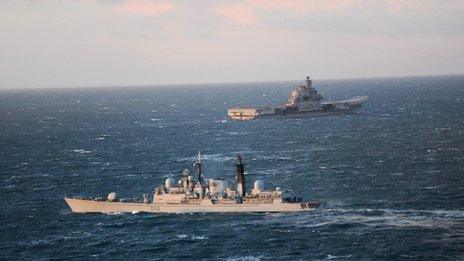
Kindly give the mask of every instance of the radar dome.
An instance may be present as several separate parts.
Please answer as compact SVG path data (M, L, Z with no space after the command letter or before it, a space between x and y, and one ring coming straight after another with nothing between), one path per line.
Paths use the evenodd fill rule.
M165 182L165 186L166 188L170 188L175 186L175 180L172 178L167 178Z
M280 187L276 187L275 191L276 190L277 191L281 191L281 188Z
M190 175L190 171L188 169L184 169L182 173L183 176L189 176Z
M188 178L188 181L193 181L193 177L192 176L188 176L187 180Z
M256 180L254 183L254 189L259 190L263 190L264 188L264 182L261 180Z
M182 183L182 180L178 180L177 184L178 182L178 185L182 185L183 181Z
M114 192L110 192L112 193L109 193L107 198L108 200L108 201L112 202L117 200L117 194Z

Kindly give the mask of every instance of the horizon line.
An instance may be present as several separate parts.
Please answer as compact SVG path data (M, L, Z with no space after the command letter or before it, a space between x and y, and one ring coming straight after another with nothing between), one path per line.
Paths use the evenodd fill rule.
M121 85L89 85L79 86L75 85L65 86L16 86L12 87L0 86L0 91L13 90L50 90L77 89L87 89L110 88L144 87L150 87L161 88L172 87L208 85L224 85L237 84L260 83L273 83L280 82L285 83L296 82L301 80L254 80L250 81L240 81L234 82L230 81L218 82L209 82L187 83L169 83L147 84ZM376 76L354 77L330 78L312 78L312 80L321 81L357 80L380 79L406 78L439 77L443 77L464 76L464 73L460 74L444 74L422 75L405 75L383 76ZM306 79L306 75L302 78Z

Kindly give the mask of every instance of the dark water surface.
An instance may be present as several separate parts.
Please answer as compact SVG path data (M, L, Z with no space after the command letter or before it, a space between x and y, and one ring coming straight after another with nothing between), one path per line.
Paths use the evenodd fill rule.
M339 99L357 95L369 95L370 99L357 114L338 117L263 120L237 123L226 118L226 108L233 106L284 103L291 86L287 83L230 84L160 88L139 87L55 90L0 90L1 243L0 258L37 259L60 258L91 259L176 259L181 258L246 260L269 259L464 259L464 76L436 77L325 81L314 81L315 87L323 91L326 99ZM322 207L313 213L282 214L187 214L169 215L147 214L72 214L62 199L65 195L104 196L113 191L126 198L138 197L162 183L166 177L178 177L182 169L189 168L198 149L206 156L207 176L234 179L235 154L242 153L246 162L248 187L254 179L262 179L267 187L278 186L292 190L308 199L322 201Z

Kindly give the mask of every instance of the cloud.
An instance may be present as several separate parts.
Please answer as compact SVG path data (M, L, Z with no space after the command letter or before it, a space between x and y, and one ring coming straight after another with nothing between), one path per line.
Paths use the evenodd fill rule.
M425 12L433 10L446 4L436 0L244 0L240 2L222 2L217 4L213 7L213 11L220 16L241 26L260 25L261 16L267 13L276 12L298 16L320 13L329 14L336 14L348 11L359 11L364 13L375 12L395 14L407 11Z
M334 12L348 9L369 10L375 9L378 11L389 12L393 12L395 13L407 10L431 10L437 7L445 5L453 2L442 2L438 0L377 0L373 1L369 0L246 0L245 3L258 11L258 9L269 11L289 11L298 14L305 14L315 12Z
M438 8L436 7L441 7L445 6L445 5L453 2L454 1L443 2L443 3L437 0L384 0L383 3L385 11L392 13L399 13L406 10L424 11L428 11L433 10Z
M295 14L306 14L312 12L325 11L329 12L351 7L358 7L362 4L363 0L326 0L322 1L318 0L246 0L242 2L224 2L217 4L212 8L214 12L225 19L231 21L240 26L257 26L260 22L260 18L259 13L272 11L291 12Z
M361 0L326 0L322 1L318 0L259 0L247 0L247 3L257 9L270 10L290 11L297 14L303 14L312 12L325 11L333 11L351 7L359 7L364 2Z
M255 26L259 24L259 18L254 9L253 6L245 3L223 3L215 6L213 9L214 12L222 17L235 23L241 26Z
M160 15L160 14L172 11L175 9L175 5L168 1L164 1L142 0L129 0L115 6L114 7L115 10L122 13L126 13L135 15L154 16Z

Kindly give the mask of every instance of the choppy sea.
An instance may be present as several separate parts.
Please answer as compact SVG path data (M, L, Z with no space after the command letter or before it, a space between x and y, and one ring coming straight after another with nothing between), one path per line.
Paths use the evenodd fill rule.
M314 81L314 86L323 92L325 100L345 99L359 94L371 97L356 114L332 117L289 119L272 119L238 122L227 119L227 108L234 106L277 104L284 103L293 83L289 82L192 85L149 87L0 90L0 219L0 259L169 259L254 260L283 259L287 260L330 259L390 259L423 260L464 259L464 76L442 76L351 80ZM262 179L268 188L279 186L310 200L320 201L322 207L311 213L274 214L72 214L62 198L67 195L96 196L103 197L113 191L126 198L139 198L169 177L177 177L184 168L191 168L194 157L199 150L206 156L206 177L234 180L235 154L243 154L249 188L254 179Z

